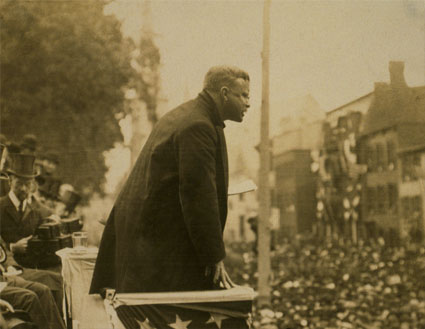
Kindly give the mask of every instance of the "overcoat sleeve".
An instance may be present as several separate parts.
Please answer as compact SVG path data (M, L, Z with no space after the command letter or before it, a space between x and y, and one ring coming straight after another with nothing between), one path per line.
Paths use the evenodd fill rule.
M179 171L179 195L184 219L189 235L197 253L201 263L205 265L211 265L217 263L225 257L225 250L222 233L218 200L216 181L217 134L213 126L203 122L197 122L182 130L178 133L176 143Z

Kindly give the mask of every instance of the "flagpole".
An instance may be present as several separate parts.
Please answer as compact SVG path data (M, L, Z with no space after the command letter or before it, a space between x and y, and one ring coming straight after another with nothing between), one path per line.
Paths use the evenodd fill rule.
M258 233L258 303L259 307L263 306L270 305L270 279L271 271L270 248L270 190L269 183L270 161L269 117L269 81L270 29L270 0L264 0L263 23L263 40L262 63L262 97L261 120L260 158L259 183L259 210Z

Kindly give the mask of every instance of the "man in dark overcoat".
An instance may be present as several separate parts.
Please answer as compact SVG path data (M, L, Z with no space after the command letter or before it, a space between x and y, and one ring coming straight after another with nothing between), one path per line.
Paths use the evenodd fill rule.
M211 68L205 76L204 89L196 98L179 106L162 117L153 129L112 209L103 234L91 286L90 293L97 293L104 287L114 288L118 292L148 292L202 290L212 289L220 284L228 289L232 283L224 268L225 249L223 239L223 234L227 213L228 168L226 143L223 130L225 120L241 122L249 106L249 75L238 68L221 66Z

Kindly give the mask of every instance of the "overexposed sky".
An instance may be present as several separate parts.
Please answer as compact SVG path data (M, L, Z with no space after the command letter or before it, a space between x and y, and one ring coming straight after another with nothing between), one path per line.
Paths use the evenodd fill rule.
M309 94L315 98L323 110L328 111L372 91L374 81L389 81L388 64L390 60L405 60L405 75L407 83L412 86L425 85L425 1L377 1L348 0L344 1L285 1L271 0L271 34L270 93L272 121L292 111L284 106L286 100ZM258 142L261 89L262 14L263 2L256 0L222 1L194 0L153 1L151 2L153 30L158 34L156 41L161 53L161 63L162 93L168 100L165 108L170 109L184 101L186 96L195 97L202 88L203 77L210 66L221 64L236 65L248 71L251 77L251 109L242 125L230 123L225 133L233 138L230 144L251 146ZM124 33L138 40L142 21L142 0L115 0L108 9L122 21Z
M325 110L329 110L371 91L374 81L388 81L388 60L402 60L406 62L406 80L411 85L425 85L425 1L375 1L285 1L271 0L271 99L277 100L311 93ZM158 34L157 41L162 57L162 83L164 95L168 98L170 106L177 105L184 97L186 87L192 97L200 91L204 74L210 66L220 64L233 64L245 69L251 74L253 106L260 104L261 87L262 1L251 0L225 1L191 0L153 1L151 2L153 30ZM142 22L142 0L116 0L110 7L122 22L124 33L138 39Z

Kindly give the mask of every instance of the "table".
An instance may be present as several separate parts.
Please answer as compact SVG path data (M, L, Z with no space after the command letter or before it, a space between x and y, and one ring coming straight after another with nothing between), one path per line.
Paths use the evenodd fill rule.
M88 248L86 252L82 253L77 253L73 248L64 248L55 253L61 258L62 264L62 274L64 282L64 295L67 301L68 308L67 310L68 314L72 320L72 329L106 329L113 328L105 311L103 300L99 295L90 295L88 294L98 250L97 248Z

